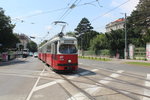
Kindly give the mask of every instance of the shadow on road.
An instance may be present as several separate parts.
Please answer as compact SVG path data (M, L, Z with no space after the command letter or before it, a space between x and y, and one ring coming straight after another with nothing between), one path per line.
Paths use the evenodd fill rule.
M0 62L0 67L3 67L9 65L22 64L29 62L25 60L20 59L22 60L18 59L16 59L6 62Z
M80 68L78 68L77 72L62 72L58 74L61 74L71 76L77 75L81 76L85 76L96 75L96 73L86 69Z

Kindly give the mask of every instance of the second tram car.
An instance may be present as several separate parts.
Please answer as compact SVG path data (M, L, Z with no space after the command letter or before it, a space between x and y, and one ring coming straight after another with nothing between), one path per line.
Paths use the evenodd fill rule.
M63 36L57 36L51 39L46 43L43 46L39 47L38 52L38 58L47 64L51 67L52 67L53 70L58 71L77 71L78 67L78 55L77 50L78 52L77 47L77 39L75 37Z

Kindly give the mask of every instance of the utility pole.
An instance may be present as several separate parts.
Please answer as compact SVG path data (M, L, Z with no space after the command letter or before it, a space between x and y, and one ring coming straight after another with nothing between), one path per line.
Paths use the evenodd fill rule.
M126 60L128 56L127 47L127 26L126 28L127 19L126 12L125 14L125 29L124 27L125 31L125 58Z

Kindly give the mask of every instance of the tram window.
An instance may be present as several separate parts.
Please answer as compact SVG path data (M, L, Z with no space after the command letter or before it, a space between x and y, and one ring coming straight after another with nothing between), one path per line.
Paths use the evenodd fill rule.
M55 43L55 54L57 54L57 40Z
M59 51L61 53L66 54L70 54L77 53L77 49L76 49L75 45L69 44L62 44L61 46L60 44Z
M57 54L57 44L55 43L56 44L52 44L52 54Z
M51 51L51 45L48 45L47 48L47 52L50 53Z

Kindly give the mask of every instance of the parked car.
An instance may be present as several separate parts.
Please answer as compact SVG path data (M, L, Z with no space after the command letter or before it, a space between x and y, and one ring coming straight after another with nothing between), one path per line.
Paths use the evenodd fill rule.
M33 56L36 58L38 57L38 53L36 51Z
M24 49L23 52L23 58L25 58L29 56L29 52L28 49Z

